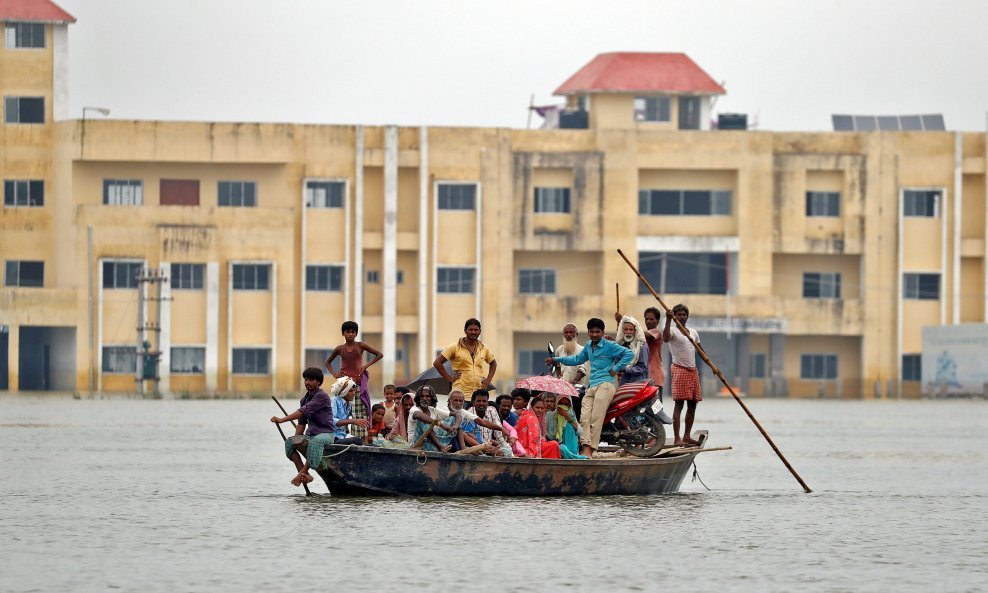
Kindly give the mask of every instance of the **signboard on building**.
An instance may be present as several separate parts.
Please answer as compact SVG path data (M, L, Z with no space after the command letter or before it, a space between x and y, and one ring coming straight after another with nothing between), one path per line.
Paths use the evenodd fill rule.
M762 334L785 333L788 328L788 320L784 319L763 318L723 317L691 317L688 322L689 326L701 332L741 333Z
M964 324L951 326L927 326L923 328L923 343L921 369L922 375L922 391L924 396L980 395L985 393L985 385L988 381L988 366L985 362L988 351L988 324Z

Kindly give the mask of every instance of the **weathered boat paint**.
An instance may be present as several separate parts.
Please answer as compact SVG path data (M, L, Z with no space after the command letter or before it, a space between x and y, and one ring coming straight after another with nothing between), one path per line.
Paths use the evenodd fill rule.
M665 494L677 492L699 449L667 457L578 460L559 460L465 456L455 454L360 446L344 446L334 445L326 448L326 466L318 472L332 494L386 495L491 496L553 496Z

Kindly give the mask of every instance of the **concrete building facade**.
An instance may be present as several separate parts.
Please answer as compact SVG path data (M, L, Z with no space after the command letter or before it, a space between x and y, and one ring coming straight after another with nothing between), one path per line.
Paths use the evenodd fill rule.
M375 386L412 377L430 364L439 349L461 336L464 319L477 316L484 324L483 339L498 357L497 384L506 389L515 377L539 371L547 339L559 340L563 323L601 316L613 326L614 286L619 283L622 311L639 314L654 302L615 251L619 248L641 268L669 305L686 302L707 352L742 390L752 395L841 398L919 396L922 327L986 321L986 134L949 132L785 132L709 130L712 97L723 92L694 63L687 76L641 77L681 54L642 54L621 66L612 60L604 71L631 74L619 83L579 73L559 90L586 125L542 130L66 119L65 67L68 14L0 14L6 38L0 53L0 87L5 111L0 136L0 176L5 181L0 236L5 281L0 289L0 390L134 391L140 343L160 353L160 390L169 393L261 393L297 391L302 367L319 365L341 340L340 323L349 318L361 324L361 337L386 353L373 372ZM168 282L143 282L158 273Z

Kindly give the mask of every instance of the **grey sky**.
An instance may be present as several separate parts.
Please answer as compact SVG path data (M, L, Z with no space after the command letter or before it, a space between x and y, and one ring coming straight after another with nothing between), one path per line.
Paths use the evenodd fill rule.
M537 104L557 102L551 91L599 52L614 51L684 51L729 91L714 110L750 113L764 130L830 130L830 113L885 114L944 113L948 129L985 130L988 107L988 34L988 3L976 0L830 0L666 1L566 0L432 1L364 0L348 2L301 0L55 0L79 20L70 27L71 114L79 118L84 105L111 108L113 118L138 119L524 127L530 94L535 94Z

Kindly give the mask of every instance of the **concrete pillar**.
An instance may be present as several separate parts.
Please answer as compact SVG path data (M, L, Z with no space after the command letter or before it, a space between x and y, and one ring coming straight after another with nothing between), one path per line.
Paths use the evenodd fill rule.
M219 327L219 262L208 262L206 266L206 336L205 359L205 376L206 392L215 393L218 389L218 349Z
M356 126L355 133L354 214L354 220L353 225L354 233L353 274L353 287L352 292L354 296L353 319L359 326L362 322L363 304L364 300L363 235L364 207L364 167L363 163L365 146L364 126Z
M427 334L428 322L427 308L429 279L428 268L429 206L429 185L428 128L423 126L420 130L420 154L419 177L420 182L419 223L419 251L418 255L419 285L419 301L418 305L419 323L418 350L417 364L413 368L426 368L429 360L428 338ZM406 347L407 357L411 359L411 354Z
M751 364L750 339L750 334L744 333L734 336L736 352L736 383L741 391L748 395L749 390L750 368Z
M396 302L397 236L398 182L398 126L386 126L385 131L384 196L384 223L382 279L383 290L382 327L383 374L382 379L385 384L393 383L395 367L394 362L396 350Z
M769 370L768 374L769 379L767 386L767 395L778 397L787 396L787 390L784 364L785 346L785 335L780 333L776 333L769 336L769 354L768 358Z
M20 342L18 325L10 325L8 339L8 391L11 393L16 393L20 391L20 355L19 350Z

